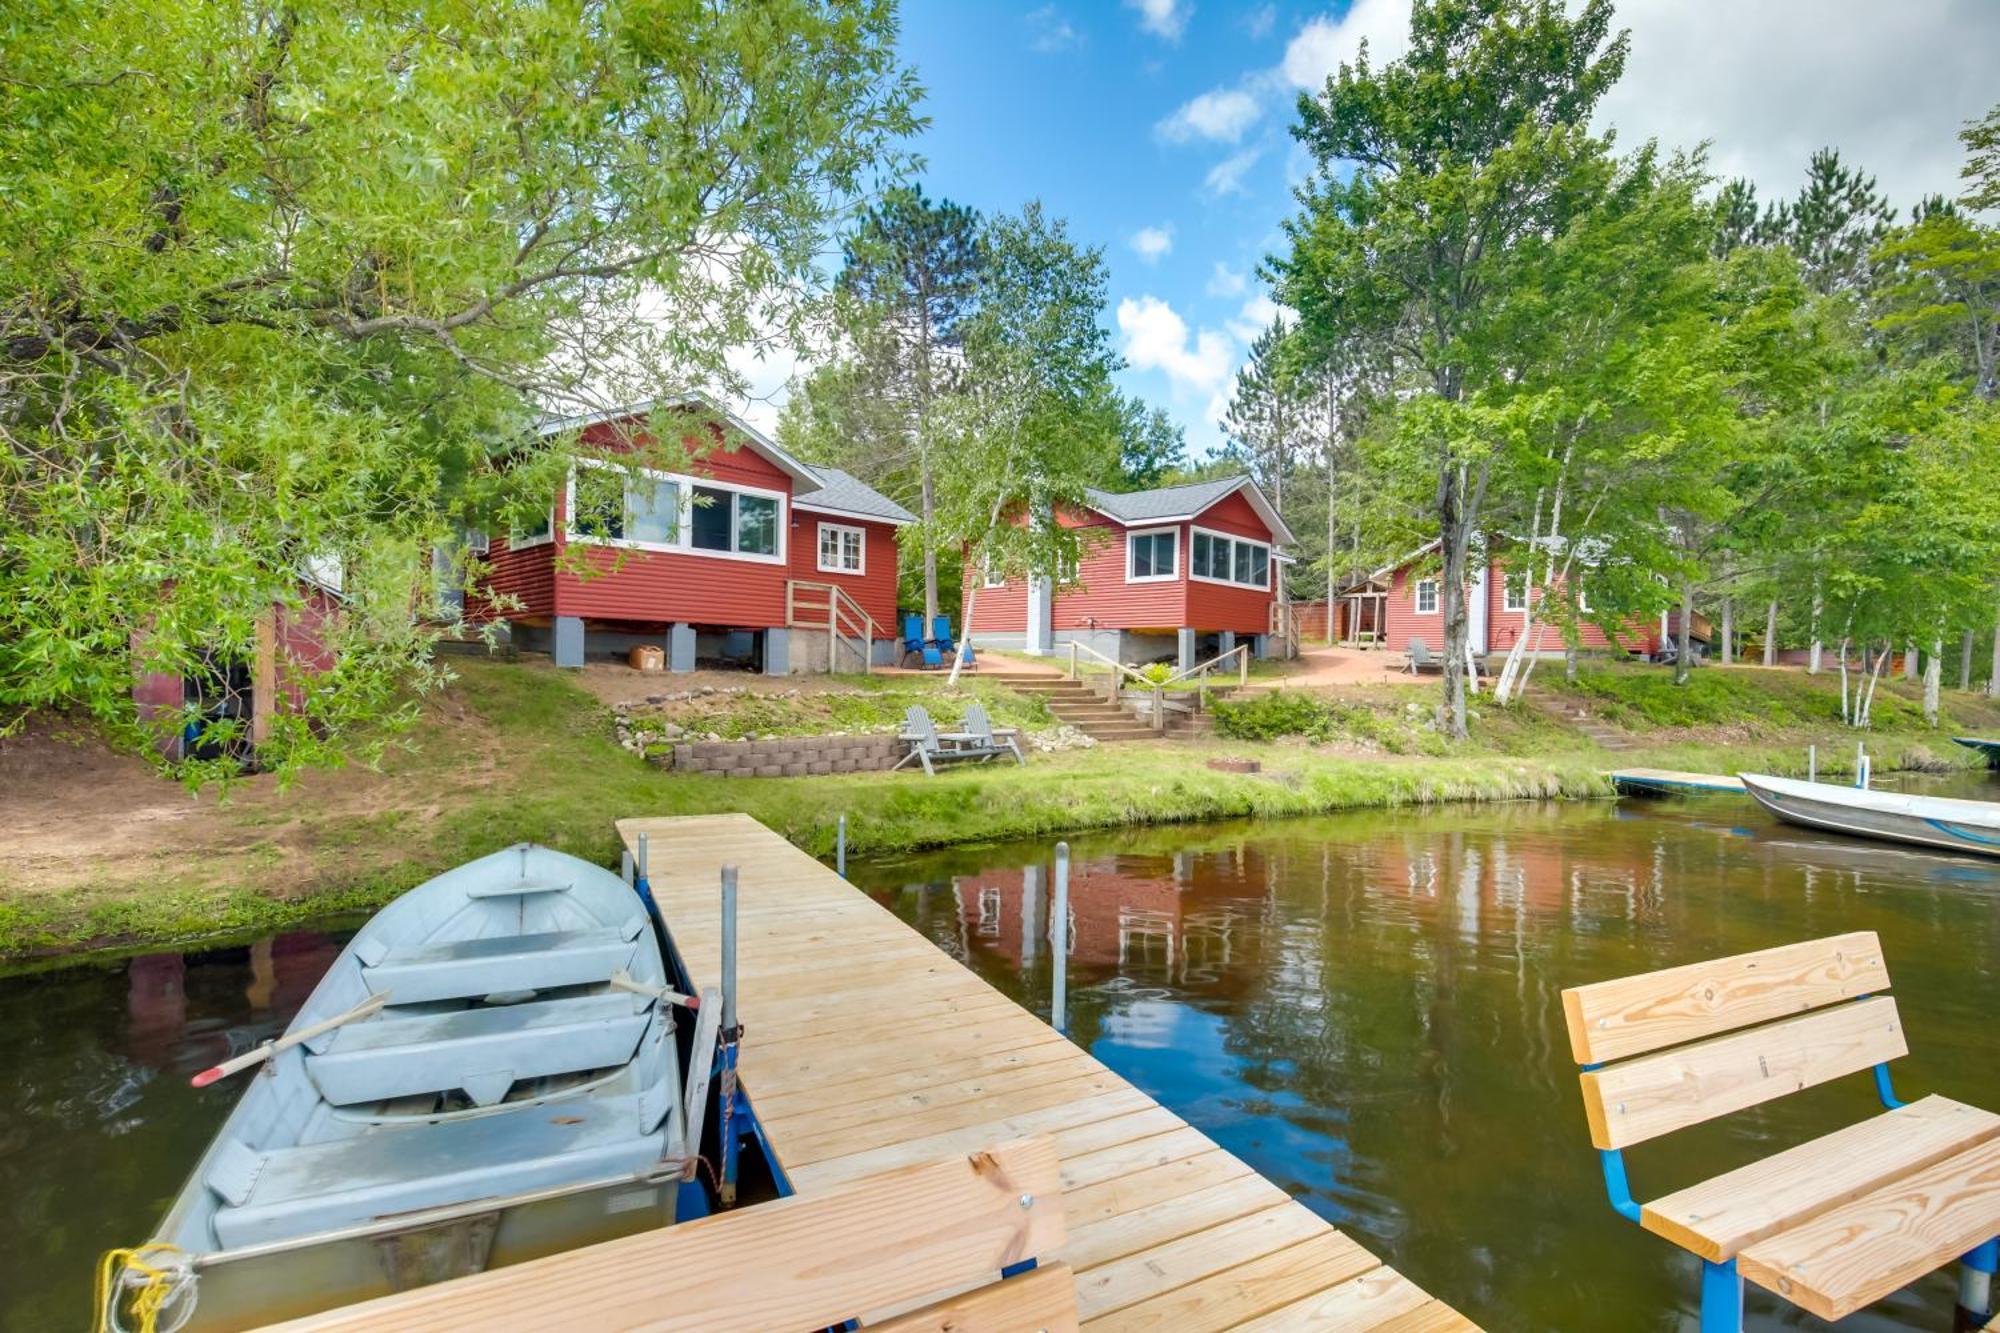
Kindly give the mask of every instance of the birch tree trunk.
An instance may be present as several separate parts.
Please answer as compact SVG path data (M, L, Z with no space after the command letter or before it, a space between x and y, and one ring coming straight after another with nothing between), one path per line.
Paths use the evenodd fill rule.
M1724 596L1722 607L1722 618L1720 663L1726 666L1734 663L1734 601L1732 596Z
M1924 668L1923 711L1927 725L1935 729L1938 722L1941 687L1943 639L1941 635L1933 641L1930 657Z
M1329 416L1326 481L1327 488L1326 563L1326 645L1331 647L1335 640L1336 576L1337 518L1335 501L1336 485L1336 459L1333 430L1333 391L1329 380L1328 397L1328 412Z
M1989 698L2000 698L2000 612L1996 612L1996 621L1989 678L1987 683L1986 692Z
M1910 638L1906 643L1904 666L1904 674L1906 681L1915 682L1919 676L1919 656L1916 641Z
M1763 654L1763 665L1768 668L1776 666L1776 656L1777 648L1776 639L1779 604L1775 598L1768 603Z
M1850 706L1849 675L1847 661L1849 642L1844 636L1839 648L1840 696L1841 719L1844 725L1853 725L1854 721Z
M1962 692L1970 692L1972 687L1972 669L1974 646L1974 633L1969 629L1962 632L1960 669L1958 689Z
M1815 572L1811 608L1811 635L1807 669L1809 674L1818 674L1821 667L1822 649L1820 620L1823 609L1823 597L1821 587L1820 576Z
M1675 685L1686 684L1692 671L1691 642L1692 611L1694 590L1692 579L1684 579L1683 585L1679 620L1676 637Z

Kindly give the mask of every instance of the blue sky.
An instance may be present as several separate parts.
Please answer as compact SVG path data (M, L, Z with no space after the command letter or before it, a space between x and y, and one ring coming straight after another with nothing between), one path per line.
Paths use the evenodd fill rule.
M1296 208L1290 190L1308 166L1289 134L1297 92L1314 88L1367 38L1378 62L1404 50L1410 0L1229 4L1216 0L1025 0L904 0L902 52L927 89L922 109L932 123L913 147L926 158L925 190L989 212L1015 210L1032 197L1069 222L1080 241L1103 247L1112 277L1107 321L1127 360L1124 387L1174 414L1198 455L1221 440L1216 420L1250 340L1275 312L1253 269L1280 241L1279 224ZM1615 24L1633 33L1626 73L1599 112L1625 145L1649 138L1687 147L1708 140L1717 174L1749 176L1767 198L1796 191L1811 151L1830 143L1877 178L1903 210L1925 192L1959 193L1960 125L2000 100L2000 0L1619 0ZM761 424L773 418L790 365L780 361L750 374L765 399L747 412Z

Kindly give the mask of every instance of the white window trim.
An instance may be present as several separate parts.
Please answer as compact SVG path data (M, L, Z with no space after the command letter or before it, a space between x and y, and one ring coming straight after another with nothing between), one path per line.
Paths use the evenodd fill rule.
M1420 615L1441 615L1441 581L1433 577L1412 580L1411 591L1414 613ZM1422 606L1421 589L1426 586L1431 587L1433 606L1427 610Z
M1579 582L1576 591L1575 603L1577 611L1584 614L1591 614L1592 610L1588 600L1587 589Z
M1532 588L1525 573L1511 576L1502 574L1502 595L1503 613L1510 614L1525 613L1528 609ZM1520 596L1517 604L1513 592L1513 586L1518 579L1520 590Z
M571 465L566 482L563 528L566 542L773 565L786 565L789 524L789 497L785 492L720 480L641 467L638 474L660 481L670 481L680 485L680 512L676 521L677 542L663 543L620 538L612 539L580 533L574 528L576 467L607 468L625 473L630 470L599 459L578 459ZM692 519L696 486L768 498L777 502L775 554L714 550L692 546ZM736 519L733 502L731 508L731 546L736 540Z
M866 571L867 532L865 528L853 525L824 522L818 522L816 532L815 549L818 572L855 576L864 576ZM857 539L858 563L853 569L839 564L829 565L825 559L825 537L830 532L845 535L852 535Z
M507 550L514 551L529 549L553 543L556 530L555 511L553 507L548 511L549 521L546 530L538 534L520 538L510 529L506 536Z
M1179 526L1161 526L1157 527L1127 529L1126 537L1125 583L1147 583L1176 582L1180 580L1182 567ZM1151 537L1164 534L1171 536L1174 568L1172 573L1138 576L1133 573L1134 565L1135 539L1142 537Z
M1232 577L1224 579L1194 572L1191 558L1188 568L1188 577L1192 580L1216 585L1269 593L1273 587L1273 572L1279 564L1278 554L1271 543L1195 525L1191 529L1191 534L1207 535L1212 541L1219 540L1263 549L1266 553L1265 578L1264 583L1242 582L1234 579L1234 556L1232 547L1230 565Z
M981 588L986 590L1004 588L1007 581L1004 571L997 571L989 558L983 557L981 563Z

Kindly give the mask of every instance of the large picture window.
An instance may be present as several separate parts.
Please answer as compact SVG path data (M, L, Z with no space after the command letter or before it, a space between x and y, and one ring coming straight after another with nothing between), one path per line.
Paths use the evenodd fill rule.
M1270 588L1272 549L1265 543L1197 529L1191 535L1190 576L1199 580L1262 589Z
M1178 530L1173 528L1128 533L1128 582L1173 579L1177 574Z
M865 531L861 528L821 522L818 526L818 569L823 572L861 574L865 572Z
M569 491L569 537L580 542L637 546L645 549L691 551L769 560L781 558L781 499L776 495L644 470L637 473L606 463L582 459L572 473Z

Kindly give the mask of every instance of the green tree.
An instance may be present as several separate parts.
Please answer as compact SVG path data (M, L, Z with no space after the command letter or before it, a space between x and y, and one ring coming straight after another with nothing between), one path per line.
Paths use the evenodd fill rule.
M1441 546L1445 663L1440 728L1454 738L1465 737L1469 641L1464 586L1499 441L1487 432L1499 423L1476 401L1482 389L1506 379L1518 328L1505 317L1506 296L1527 280L1550 243L1594 207L1612 178L1605 144L1586 129L1593 108L1622 70L1628 40L1611 34L1609 0L1588 0L1573 18L1558 0L1422 0L1412 9L1410 54L1376 71L1365 53L1340 69L1317 97L1301 96L1295 136L1311 151L1318 170L1301 192L1303 211L1286 226L1291 251L1270 261L1280 296L1316 339L1356 325L1374 331L1418 392L1395 413L1407 457L1422 463L1434 485L1433 511Z
M1292 338L1281 316L1254 338L1246 364L1238 372L1222 423L1227 435L1239 448L1253 475L1281 512L1285 509L1286 484L1296 457L1306 444L1308 418L1314 405L1314 386L1306 378L1302 346Z
M851 301L845 327L856 354L851 376L856 394L821 394L822 405L842 404L839 460L866 479L914 495L918 516L929 525L936 511L935 406L940 395L950 392L963 361L960 328L975 307L980 287L982 252L978 213L948 200L929 201L918 187L893 190L869 213L848 248L839 284ZM920 529L925 624L938 614L938 554L925 528ZM913 487L894 484L913 473Z
M1031 201L1019 216L993 217L983 229L986 257L977 311L964 324L964 368L959 391L946 401L936 537L962 548L975 568L991 568L1012 575L1058 579L1076 566L1080 552L1075 531L1055 520L1060 511L1080 508L1120 452L1127 415L1110 381L1120 362L1103 321L1109 279L1101 250L1075 243L1064 224ZM953 680L965 660L980 581L972 579L967 595L961 653L953 663Z
M1889 232L1895 213L1876 188L1875 178L1843 164L1836 149L1826 148L1814 153L1809 162L1806 182L1796 199L1778 206L1762 228L1764 236L1789 246L1800 260L1808 285L1821 294L1865 291L1869 285L1872 250Z
M892 6L785 0L751 6L692 6L667 0L498 7L455 0L405 10L365 4L97 6L26 0L9 8L0 127L0 726L44 707L85 711L137 745L132 669L188 675L210 660L248 657L259 612L295 597L300 564L340 556L349 600L331 669L300 680L305 707L282 720L263 757L281 769L343 757L441 675L411 611L423 609L428 546L458 529L522 518L548 494L554 449L527 429L543 409L729 380L724 354L761 336L794 337L824 288L816 261L833 226L881 174L899 172L917 89L897 60Z

